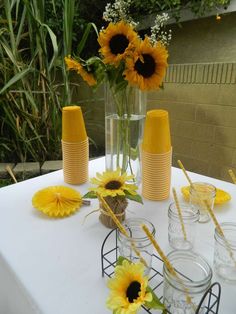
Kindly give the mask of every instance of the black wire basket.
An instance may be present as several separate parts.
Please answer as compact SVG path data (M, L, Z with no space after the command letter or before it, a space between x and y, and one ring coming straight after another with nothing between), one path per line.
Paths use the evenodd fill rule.
M101 256L102 276L112 277L114 273L114 269L116 265L117 260L119 256L118 248L117 233L117 229L112 229L114 230L110 231L104 240L101 249ZM205 293L202 297L200 302L195 313L198 314L205 314L209 313L213 314L217 314L219 310L220 299L221 293L221 287L219 283L215 281ZM152 254L152 265L149 277L149 285L159 298L162 301L163 285L163 277L162 273L163 263L162 259L155 254ZM146 307L142 306L147 313L154 314L153 310Z

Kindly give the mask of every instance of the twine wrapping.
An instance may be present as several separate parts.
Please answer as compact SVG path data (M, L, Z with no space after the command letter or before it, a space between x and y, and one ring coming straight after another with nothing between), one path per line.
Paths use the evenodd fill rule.
M125 219L125 210L128 205L128 202L126 198L117 196L115 197L108 196L104 198L106 202L109 206L118 220L120 221L118 222L123 222ZM100 214L99 219L103 225L107 227L112 229L117 227L115 223L103 202L101 200L99 201L100 205Z

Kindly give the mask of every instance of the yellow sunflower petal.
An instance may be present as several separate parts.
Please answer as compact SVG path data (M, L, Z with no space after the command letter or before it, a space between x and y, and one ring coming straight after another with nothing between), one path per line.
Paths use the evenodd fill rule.
M115 24L110 23L106 29L102 30L99 34L98 41L101 47L99 51L100 51L104 58L103 59L104 63L109 64L118 65L121 60L124 59L129 52L129 50L134 47L138 37L137 34L130 25L122 21Z
M130 194L136 194L135 191L137 188L136 189L135 185L131 184L130 185L126 183L127 179L131 178L131 176L129 176L125 173L121 174L121 172L120 168L119 168L114 171L107 171L102 173L96 173L96 178L93 178L89 181L93 184L98 186L97 187L93 187L89 189L100 195L104 197L109 196L115 197L116 196L121 195L119 196L124 196L126 191L130 192Z
M89 86L93 86L96 85L97 82L92 73L90 73L86 71L81 63L73 59L69 56L70 57L65 57L65 59L64 59L67 66L68 70L74 70L78 72L80 74L84 81L86 81Z
M96 178L91 178L90 181L93 185L94 184L98 185L102 182Z
M51 217L62 217L67 216L73 213L80 208L82 202L82 198L79 192L71 188L64 186L51 186L38 191L35 193L32 199L32 205L37 209L42 212Z
M154 46L152 46L147 36L143 41L140 41L133 56L126 59L126 68L124 72L125 77L129 82L132 85L138 86L143 91L147 90L151 90L158 89L161 85L166 72L167 64L168 53L165 47L160 43L158 43Z
M74 70L79 71L79 70L81 67L80 63L73 59L69 56L67 57L64 58L64 59L67 66L67 69L70 70Z
M124 260L121 265L116 266L115 270L114 277L108 281L108 286L110 289L110 294L107 301L107 308L111 309L117 313L127 314L136 313L139 308L147 301L152 300L152 296L146 292L148 280L148 278L144 276L144 265L140 263L134 264ZM135 298L131 299L128 293L128 289L133 282L140 283L140 290Z

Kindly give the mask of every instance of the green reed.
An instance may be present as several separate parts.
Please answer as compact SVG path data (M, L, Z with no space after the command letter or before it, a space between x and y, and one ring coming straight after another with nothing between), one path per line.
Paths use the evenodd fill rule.
M73 18L74 14L74 0L64 0L63 37L59 41L45 19L45 0L4 0L2 5L0 4L0 45L0 126L1 130L0 143L0 155L1 161L27 161L31 160L42 161L46 159L59 159L61 155L61 107L70 102L70 91L68 78L64 66L64 56L71 52ZM63 76L64 84L59 81ZM53 7L55 8L54 0L52 0Z

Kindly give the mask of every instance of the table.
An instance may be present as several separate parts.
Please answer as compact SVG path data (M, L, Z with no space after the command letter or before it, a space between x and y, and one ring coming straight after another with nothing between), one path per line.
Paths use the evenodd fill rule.
M33 314L37 313L48 314L101 314L110 313L104 304L109 292L106 286L106 281L101 275L100 251L102 243L109 230L98 221L98 213L94 213L88 216L84 223L84 218L88 213L97 208L97 200L92 200L89 207L84 206L75 215L62 219L52 219L45 216L32 207L31 200L34 193L40 189L53 185L66 185L63 180L62 170L14 184L0 189L0 207L1 211L0 228L0 314ZM169 199L159 202L145 200L144 206L134 202L129 203L127 217L144 217L152 221L156 228L159 243L167 254L171 249L168 244L167 231L167 214L168 206L173 200L171 195ZM219 222L227 221L236 222L236 185L197 174L188 172L192 180L209 182L231 194L232 199L229 203L216 207L215 212ZM196 247L196 251L201 252L212 266L214 241L213 237L214 229L213 222L205 224L199 224ZM219 313L226 314L236 313L236 285L226 284L217 279L222 284L222 294ZM188 184L180 168L172 168L172 184L180 194L180 187ZM90 177L95 176L96 172L104 171L104 158L90 161L89 168ZM89 183L78 186L72 186L84 195L88 190ZM145 313L144 309L139 313Z

